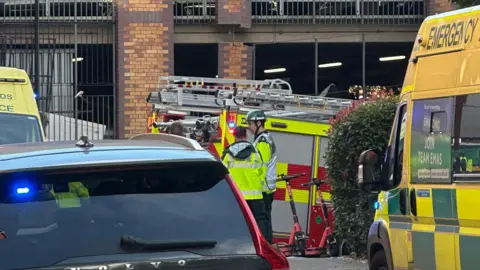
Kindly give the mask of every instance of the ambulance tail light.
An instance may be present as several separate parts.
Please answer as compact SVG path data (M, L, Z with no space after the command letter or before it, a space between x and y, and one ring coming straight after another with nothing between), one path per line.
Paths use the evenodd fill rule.
M257 255L261 257L265 260L270 264L272 270L290 270L289 262L285 256L276 249L269 243L267 241L261 233L259 228L249 207L243 197L240 191L234 182L231 176L227 174L226 179L228 183L232 189L241 209L243 213L251 234L253 239L254 245L256 249Z

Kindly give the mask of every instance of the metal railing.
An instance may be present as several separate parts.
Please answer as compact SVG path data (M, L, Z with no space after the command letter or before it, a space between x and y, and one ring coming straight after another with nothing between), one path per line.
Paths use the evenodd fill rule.
M114 138L114 108L115 104L113 95L80 96L74 97L70 95L64 96L53 96L39 97L38 102L43 124L47 139L51 141L68 140L77 140L80 136L85 135L90 139L99 140Z
M173 9L174 11L174 17L175 23L212 23L216 21L216 0L173 0L174 5Z
M262 24L378 24L419 24L425 17L425 0L252 0L252 17L253 23ZM213 23L216 19L216 7L215 0L176 0L174 4L174 17L176 23Z
M115 49L114 0L0 0L0 65L23 69L29 74L31 82L38 99L39 110L50 119L48 130L51 140L63 140L78 139L78 131L84 131L79 128L70 130L65 123L72 120L81 126L86 124L90 125L89 134L85 134L97 139L100 138L91 129L98 129L98 123L110 127L107 129L113 131L115 106L112 105L115 86ZM95 106L103 108L108 105L98 105L106 102L108 96L110 107L104 113L109 113L109 120L92 119L93 115L101 118ZM74 97L81 93L84 97L75 101ZM86 108L87 104L96 104L92 107Z
M36 11L38 8L39 14L38 12L39 21L44 22L71 22L75 21L79 22L84 21L107 21L112 20L114 13L114 5L113 0L28 0L0 0L0 22L10 22L35 21Z

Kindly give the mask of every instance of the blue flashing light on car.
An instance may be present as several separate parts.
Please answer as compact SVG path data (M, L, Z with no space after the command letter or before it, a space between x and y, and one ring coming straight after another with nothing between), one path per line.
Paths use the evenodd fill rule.
M17 194L28 194L30 191L31 190L27 187L21 187L16 189Z
M228 125L228 127L232 129L235 128L235 123L233 122L229 122Z

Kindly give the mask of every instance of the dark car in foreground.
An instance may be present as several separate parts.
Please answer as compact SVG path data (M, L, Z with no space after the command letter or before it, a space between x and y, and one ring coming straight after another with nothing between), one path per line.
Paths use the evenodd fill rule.
M133 140L124 140L89 142L89 140L7 145L0 147L0 270L23 269L73 269L77 270L90 269L220 269L224 270L247 269L288 270L289 264L285 257L270 245L261 235L249 209L222 163L200 147L198 143L190 139L163 134L153 136L141 136ZM75 199L59 194L81 194ZM69 205L69 199L77 202Z

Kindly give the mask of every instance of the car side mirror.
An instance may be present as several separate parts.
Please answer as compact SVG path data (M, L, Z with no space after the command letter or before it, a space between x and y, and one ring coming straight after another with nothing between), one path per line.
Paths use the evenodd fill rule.
M362 190L370 192L381 191L381 180L377 171L379 167L379 155L373 150L367 150L361 153L359 160L358 175L358 185Z

